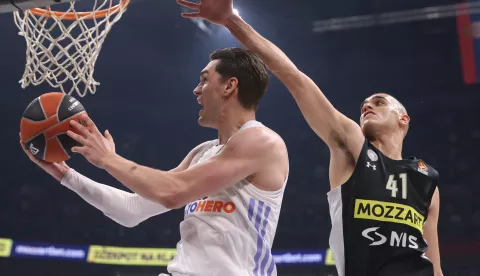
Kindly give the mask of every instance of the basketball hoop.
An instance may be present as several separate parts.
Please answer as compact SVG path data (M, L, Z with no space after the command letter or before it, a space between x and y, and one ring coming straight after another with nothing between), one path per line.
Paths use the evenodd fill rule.
M53 11L50 5L46 9L36 8L14 12L14 19L20 35L26 38L26 64L24 73L20 83L23 89L31 85L39 85L45 81L53 87L59 88L65 93L69 94L76 92L80 97L84 97L88 92L94 94L99 83L95 80L93 75L95 64L104 41L111 28L122 16L131 0L95 0L91 11L81 12L76 10L75 1L70 1L67 11Z

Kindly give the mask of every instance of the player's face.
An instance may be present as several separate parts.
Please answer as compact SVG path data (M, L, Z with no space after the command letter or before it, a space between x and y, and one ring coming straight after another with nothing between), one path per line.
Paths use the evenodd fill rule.
M219 61L215 60L209 63L200 74L200 82L194 90L194 95L196 95L198 103L202 106L202 108L199 113L199 117L198 121L201 126L207 127L211 127L215 128L217 121L221 114L222 102L223 104L222 95L222 91L223 87L221 83L221 76L215 70L216 67Z
M394 98L386 94L374 94L365 100L361 107L360 125L364 133L368 137L376 136L374 135L380 131L385 132L385 130L389 130L394 131L399 124L400 115L399 110L399 106Z

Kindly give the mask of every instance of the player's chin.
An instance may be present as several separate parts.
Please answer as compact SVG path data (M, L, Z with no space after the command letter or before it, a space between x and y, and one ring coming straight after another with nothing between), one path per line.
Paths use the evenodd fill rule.
M375 131L375 130L381 125L376 122L372 120L365 120L361 125L362 130L364 133L366 135L370 133L374 133Z
M216 122L213 120L208 119L208 117L204 116L199 116L198 120L198 124L202 127L208 128L212 128L216 129Z
M198 120L198 124L203 127L208 127L208 125L209 127L208 122L204 116L200 115L199 114Z
M367 127L378 126L379 124L379 122L377 120L368 118L364 120L362 125L363 127Z

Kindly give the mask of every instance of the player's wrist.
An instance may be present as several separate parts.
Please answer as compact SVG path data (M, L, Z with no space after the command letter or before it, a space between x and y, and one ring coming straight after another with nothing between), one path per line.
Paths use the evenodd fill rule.
M119 163L115 161L117 161L121 158L119 155L113 152L106 155L102 158L100 164L100 168L101 168L108 171L115 163Z
M60 173L63 179L66 176L71 169L70 167L66 166L62 166L59 170Z
M61 170L60 168L58 177L54 177L62 184L64 183L66 179L70 176L73 170L69 167L67 167L62 169Z
M67 166L63 166L57 163L51 163L53 164L46 166L48 167L42 166L41 166L46 172L58 181L61 182L65 179L70 169L71 168Z
M225 27L230 31L236 26L238 26L239 23L243 21L243 19L238 15L232 12L227 18L225 21L224 26Z

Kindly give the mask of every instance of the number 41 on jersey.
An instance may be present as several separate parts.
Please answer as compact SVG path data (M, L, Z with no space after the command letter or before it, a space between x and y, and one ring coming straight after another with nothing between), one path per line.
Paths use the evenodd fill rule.
M401 191L403 199L407 199L407 174L405 173L399 173L397 179L396 178L397 175L394 174L390 175L387 183L386 188L387 189L391 191L391 196L395 198L397 197L397 194L399 190L397 183L397 180L400 179L402 184L402 191Z

